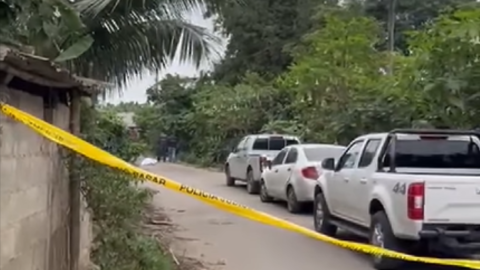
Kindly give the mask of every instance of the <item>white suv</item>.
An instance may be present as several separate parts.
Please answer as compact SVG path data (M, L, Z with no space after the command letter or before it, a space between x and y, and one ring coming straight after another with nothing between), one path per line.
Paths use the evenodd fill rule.
M258 194L260 187L260 180L262 169L262 162L264 159L271 160L286 146L301 143L298 137L288 135L272 134L258 134L245 136L229 155L225 163L224 169L226 176L226 186L233 186L237 180L247 183L247 192L250 194Z

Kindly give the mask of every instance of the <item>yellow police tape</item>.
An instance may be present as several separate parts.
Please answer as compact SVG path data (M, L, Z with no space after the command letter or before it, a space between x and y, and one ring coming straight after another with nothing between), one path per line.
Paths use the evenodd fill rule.
M11 106L4 104L0 104L1 111L6 115L28 126L38 133L50 140L100 163L125 172L137 178L142 178L167 188L190 196L236 215L266 224L277 227L300 233L318 240L348 249L374 255L380 255L398 259L408 261L451 266L458 266L473 269L480 269L480 261L470 260L444 259L412 256L376 247L370 245L339 240L334 238L323 235L306 228L247 207L226 199L181 184L138 168L84 141L61 129L34 117Z

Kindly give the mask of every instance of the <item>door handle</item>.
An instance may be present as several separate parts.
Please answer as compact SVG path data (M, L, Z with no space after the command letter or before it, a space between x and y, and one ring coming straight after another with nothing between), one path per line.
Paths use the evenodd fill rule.
M345 182L349 182L350 179L346 177L344 177L344 180Z
M287 171L291 171L291 168L288 168Z
M360 181L361 184L366 184L367 183L367 179L365 178L361 178Z
M273 172L277 173L278 171L278 169L277 169Z

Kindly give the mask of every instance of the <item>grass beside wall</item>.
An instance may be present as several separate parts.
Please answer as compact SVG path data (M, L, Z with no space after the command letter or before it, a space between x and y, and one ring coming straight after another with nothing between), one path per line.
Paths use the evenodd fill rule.
M83 160L82 173L85 178L83 188L83 192L93 215L94 235L94 248L92 252L92 262L102 269L129 270L168 270L172 269L171 261L168 255L163 254L160 244L154 239L143 235L140 226L143 211L150 202L152 194L131 184L136 181L130 176L87 160Z

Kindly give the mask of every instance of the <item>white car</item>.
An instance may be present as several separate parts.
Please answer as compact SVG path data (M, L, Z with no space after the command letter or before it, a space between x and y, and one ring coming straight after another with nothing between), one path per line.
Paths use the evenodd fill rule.
M287 205L288 211L292 213L297 213L302 211L305 205L314 201L314 191L317 178L322 174L321 165L322 159L339 157L345 150L344 146L324 144L300 144L288 146L283 149L277 155L263 171L260 183L260 198L262 202L269 202L275 199L286 201Z

